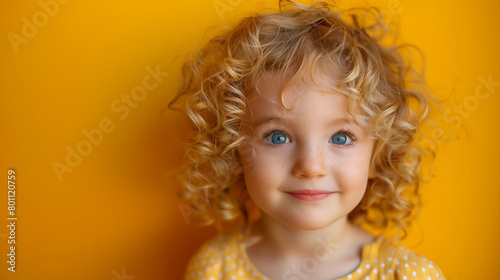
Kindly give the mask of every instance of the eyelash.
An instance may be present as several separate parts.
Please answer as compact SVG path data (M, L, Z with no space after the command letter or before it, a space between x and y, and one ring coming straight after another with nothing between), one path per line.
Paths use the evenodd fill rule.
M344 146L354 146L356 142L357 138L355 137L353 132L349 129L345 128L347 129L341 129L334 134L334 135L339 133L347 135L352 141L351 143L346 145L341 145Z
M352 142L350 144L340 145L336 145L339 146L348 147L353 146L355 145L357 138L356 138L351 130L346 128L345 129L343 128L333 134L332 135L332 136L338 134L344 134L351 138ZM275 133L282 133L288 136L281 128L277 127L274 127L264 134L264 138L262 139L265 139L271 135ZM273 145L275 144L270 144Z

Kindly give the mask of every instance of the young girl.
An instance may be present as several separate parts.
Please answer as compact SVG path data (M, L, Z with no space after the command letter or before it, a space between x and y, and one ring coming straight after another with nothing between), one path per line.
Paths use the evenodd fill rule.
M180 173L184 196L191 204L183 209L206 224L215 223L221 229L224 222L242 219L245 225L221 233L204 244L192 258L185 273L185 279L440 279L444 278L439 268L430 261L382 236L384 228L399 228L403 234L419 208L418 190L423 149L419 143L419 124L426 117L430 98L423 85L410 79L419 77L398 53L398 48L383 47L379 42L383 37L385 28L376 9L365 9L362 18L351 11L336 13L323 1L308 6L291 2L280 4L280 12L254 15L243 19L239 24L211 40L196 58L185 64L178 96L170 105L185 97L185 108L196 133L187 147L185 163ZM252 209L258 209L258 216L252 216Z

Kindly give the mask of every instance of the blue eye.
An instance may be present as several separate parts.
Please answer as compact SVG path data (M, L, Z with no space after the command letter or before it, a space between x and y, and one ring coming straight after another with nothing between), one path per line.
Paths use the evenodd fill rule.
M334 135L333 135L331 139L331 143L333 143L337 145L347 145L351 143L352 141L352 139L350 137L343 133L338 133Z
M278 132L274 133L273 133L266 137L265 140L266 141L270 143L278 145L280 144L284 144L290 142L290 141L287 136L284 133Z

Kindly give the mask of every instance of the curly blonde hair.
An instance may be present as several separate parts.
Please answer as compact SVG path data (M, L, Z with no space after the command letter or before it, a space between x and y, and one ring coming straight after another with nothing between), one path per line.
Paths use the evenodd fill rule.
M388 26L382 21L381 12L377 8L353 9L334 13L332 6L322 1L307 5L286 1L280 1L280 11L275 13L264 13L244 18L235 26L212 38L197 56L184 64L178 96L169 104L169 108L182 97L186 97L185 108L196 134L187 145L185 161L179 173L179 179L182 185L181 196L190 202L190 206L203 224L216 223L219 227L221 222L234 220L240 215L249 226L249 199L243 178L238 175L239 165L237 149L249 139L243 134L244 119L248 94L256 90L255 86L262 75L270 71L282 74L293 74L283 88L294 80L309 75L315 85L325 89L314 80L315 72L332 73L341 77L334 90L340 91L348 97L348 112L352 123L372 133L376 139L370 164L377 177L368 180L367 190L361 202L348 216L350 222L384 230L391 224L402 230L404 239L408 225L420 209L419 187L423 179L420 171L424 150L420 142L419 125L428 116L429 102L432 98L426 88L421 74L412 67L399 51L406 45L384 47L381 42L388 33Z

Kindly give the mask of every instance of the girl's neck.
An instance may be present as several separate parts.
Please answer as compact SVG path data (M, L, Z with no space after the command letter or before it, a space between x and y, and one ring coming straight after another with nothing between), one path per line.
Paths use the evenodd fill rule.
M320 251L324 254L328 253L328 257L334 259L348 253L360 233L358 228L352 225L348 221L346 216L321 229L313 230L299 230L291 228L283 224L264 214L261 219L252 225L251 236L259 235L262 239L256 245L266 252L269 256L274 256L286 260L292 260L314 255L316 251Z

